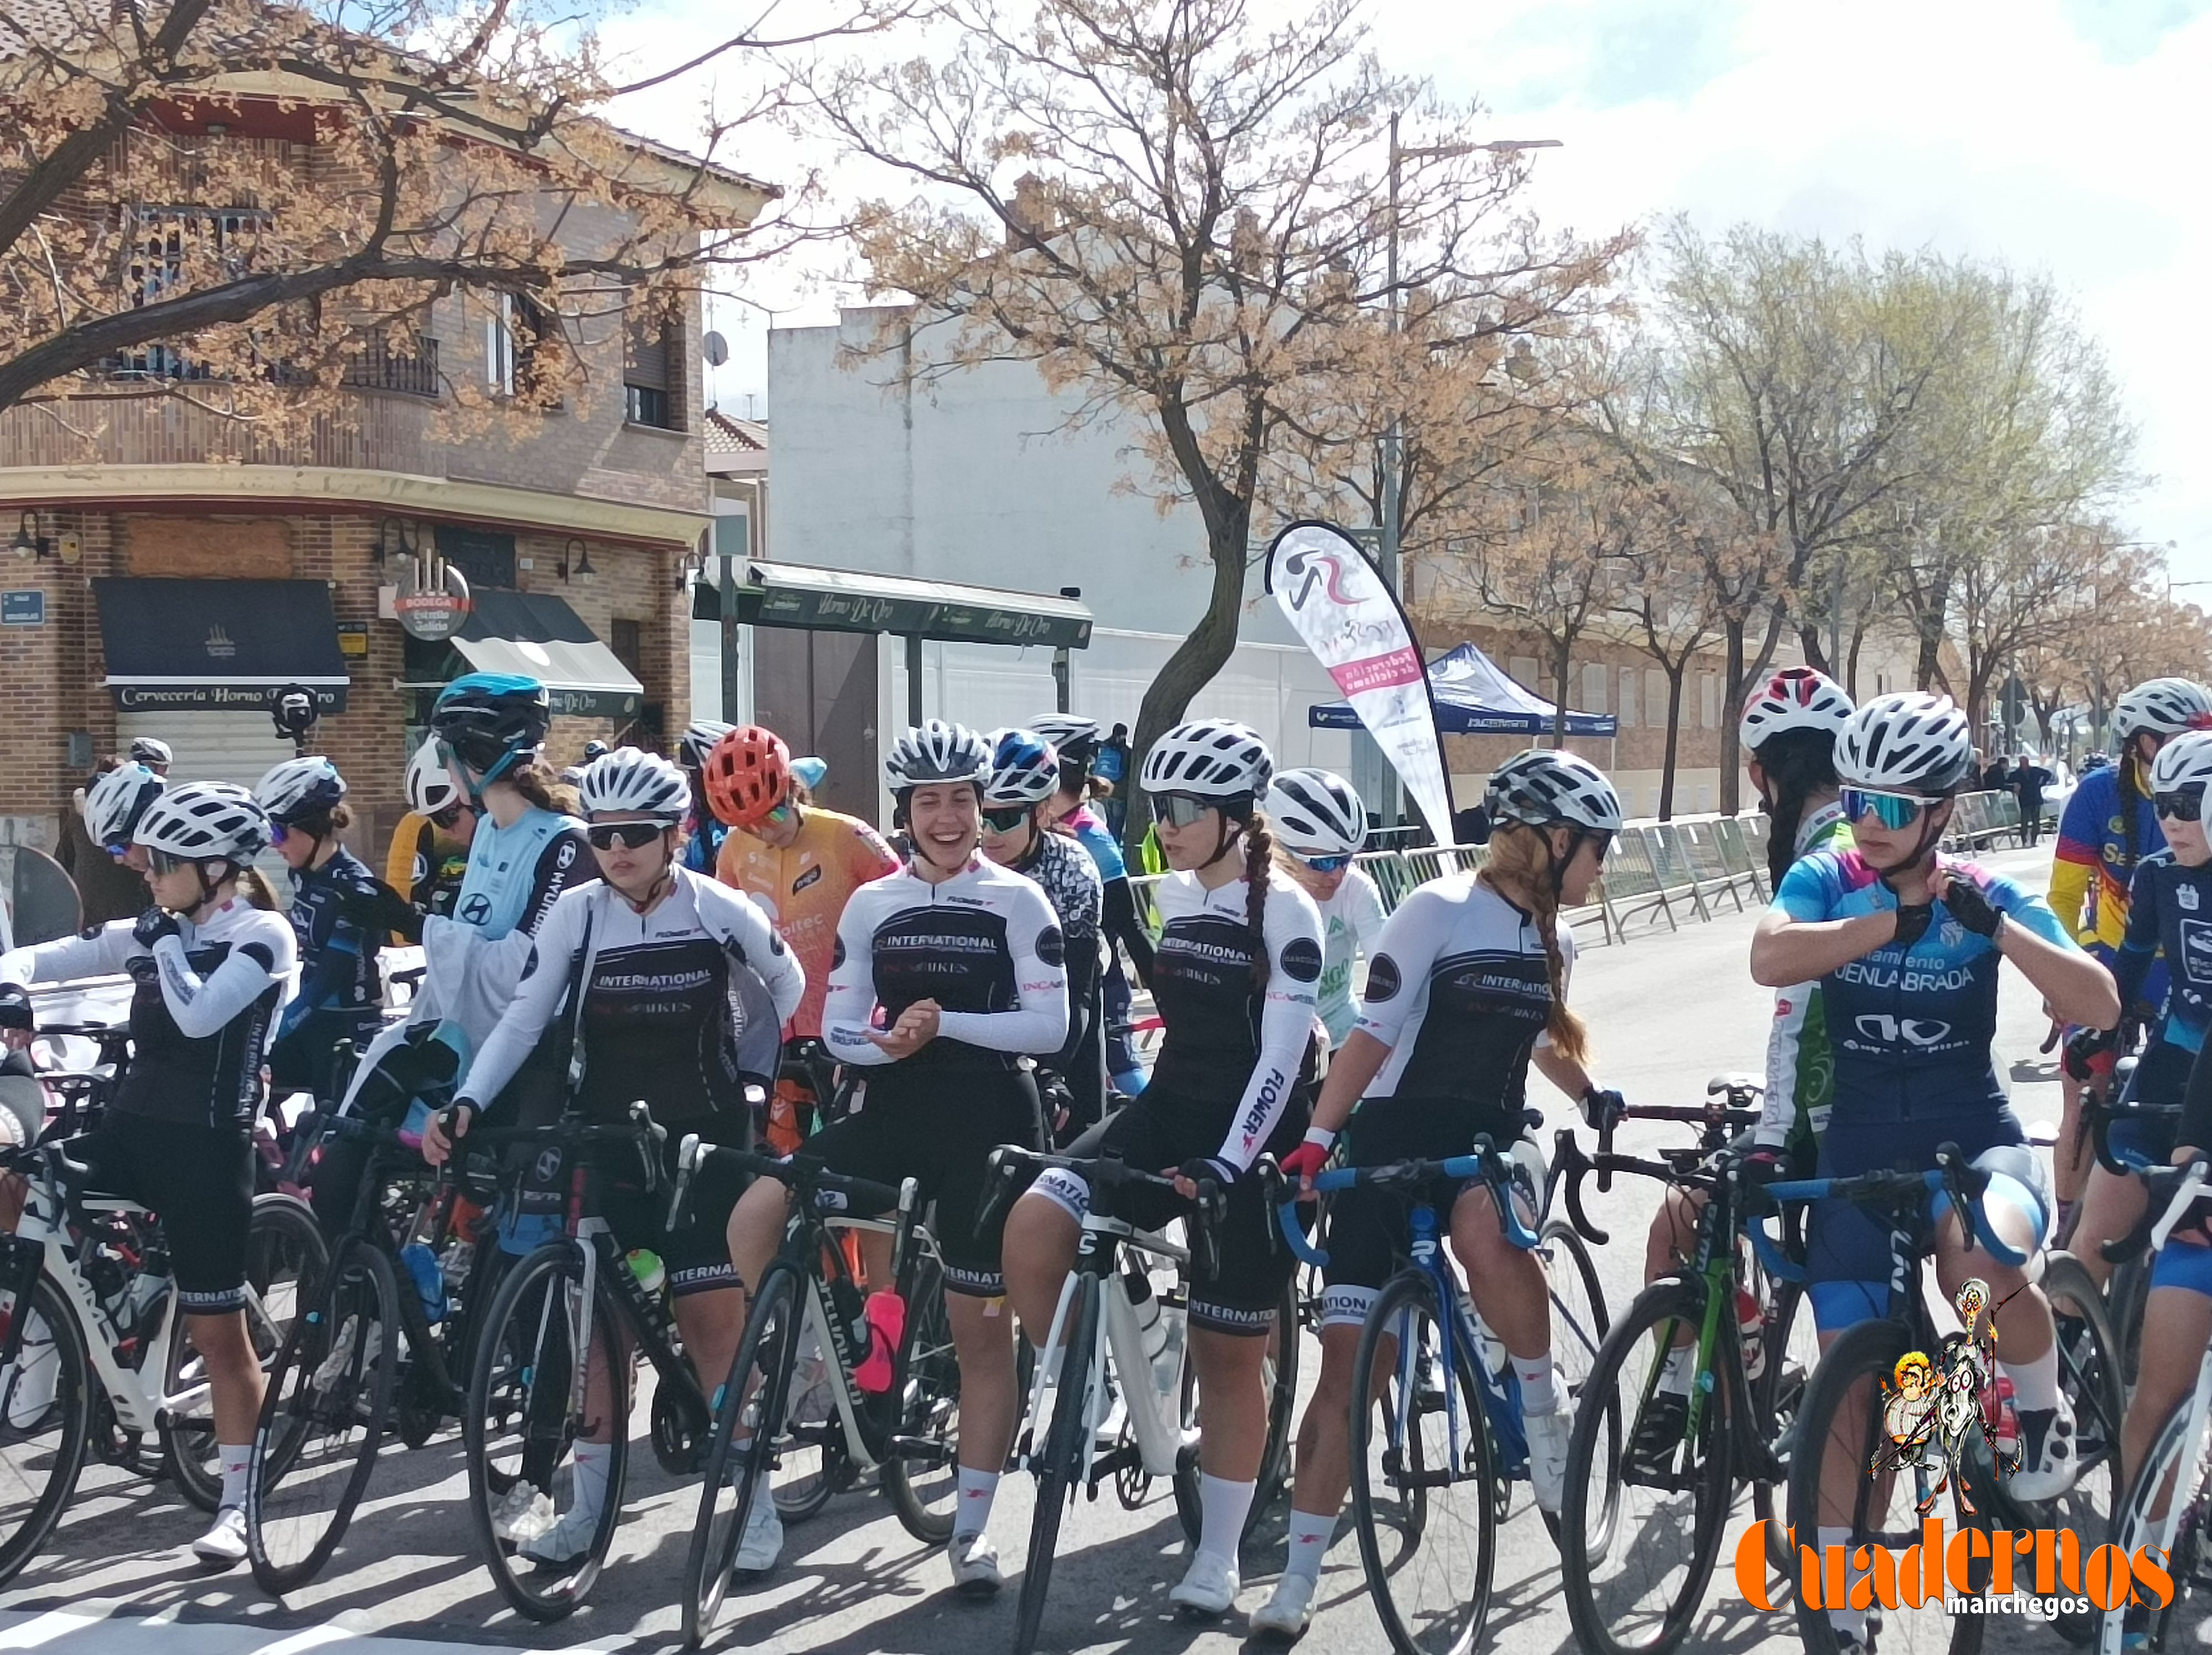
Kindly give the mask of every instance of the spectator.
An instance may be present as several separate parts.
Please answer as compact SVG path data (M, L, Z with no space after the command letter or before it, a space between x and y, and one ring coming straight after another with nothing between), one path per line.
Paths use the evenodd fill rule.
M1111 790L1099 800L1100 810L1109 830L1117 841L1124 837L1127 809L1127 781L1130 746L1127 723L1116 722L1093 757L1091 773L1095 779L1108 783Z
M2052 772L2034 762L2031 755L2022 754L2009 780L2020 801L2023 843L2033 847L2039 837L2045 790L2056 780Z
M86 790L81 787L62 810L56 860L76 884L80 901L82 925L89 928L140 915L150 899L145 880L138 872L118 861L93 840L85 821ZM86 783L116 769L122 761L112 755L103 759Z
M1980 783L1983 790L1994 792L2008 790L2010 772L2006 756L1999 754L1992 758L1982 771Z
M156 775L166 778L173 761L173 751L167 744L157 739L141 737L133 740L127 754L131 760L144 764Z

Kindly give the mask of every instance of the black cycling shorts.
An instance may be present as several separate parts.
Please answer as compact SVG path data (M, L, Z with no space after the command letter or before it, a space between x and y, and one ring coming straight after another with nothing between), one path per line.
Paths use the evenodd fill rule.
M1249 1173L1230 1184L1218 1237L1218 1263L1213 1275L1193 1280L1189 1307L1191 1324L1229 1334L1257 1336L1271 1332L1280 1299L1296 1271L1297 1261L1277 1229L1278 1220L1261 1177ZM1194 1159L1218 1154L1237 1098L1227 1108L1170 1093L1155 1081L1137 1098L1082 1135L1065 1153L1079 1159L1115 1154L1127 1165L1147 1171L1162 1172ZM1126 1187L1115 1191L1115 1215L1145 1229L1156 1231L1185 1213L1187 1206L1164 1190ZM1086 1182L1075 1174L1055 1169L1042 1175L1031 1189L1079 1219L1085 1216L1091 1194ZM1280 1158L1300 1142L1310 1117L1310 1089L1300 1086L1262 1150Z
M73 1147L92 1170L89 1192L118 1195L149 1208L160 1218L180 1308L187 1314L217 1315L244 1309L254 1183L254 1151L240 1129L161 1121L112 1111L99 1129Z
M748 1149L752 1142L750 1118L719 1118L671 1124L662 1148L658 1190L648 1191L635 1147L625 1143L594 1147L596 1207L623 1251L649 1250L663 1259L671 1298L734 1288L739 1284L730 1258L726 1232L730 1214L750 1179L747 1174L710 1160L703 1163L690 1183L683 1226L672 1233L665 1227L683 1136L694 1132L706 1143Z
M896 1188L908 1176L917 1180L921 1203L936 1203L929 1225L943 1261L947 1290L973 1297L996 1298L1005 1293L1001 1253L1004 1208L986 1225L977 1224L990 1152L1002 1145L1037 1146L1038 1125L1036 1092L1028 1074L1009 1069L941 1069L910 1075L889 1068L870 1072L861 1107L810 1138L802 1153L836 1172Z

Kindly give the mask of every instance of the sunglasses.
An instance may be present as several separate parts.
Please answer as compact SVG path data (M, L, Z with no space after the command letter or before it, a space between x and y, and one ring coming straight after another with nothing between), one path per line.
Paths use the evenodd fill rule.
M652 821L634 821L590 824L586 829L588 842L596 850L611 851L617 843L629 849L639 849L658 839L669 830L666 824Z
M1299 860L1308 867L1317 873L1328 874L1341 872L1351 865L1353 859L1350 854L1319 856L1302 856Z
M1870 814L1875 817L1885 829L1897 831L1911 826L1933 801L1904 794L1872 789L1847 787L1841 789L1841 805L1846 820L1856 822Z
M2205 784L2200 782L2183 789L2156 794L2154 800L2156 813L2161 818L2192 823L2201 820Z
M174 855L161 849L149 847L149 864L153 873L162 875L169 874L188 867L198 866L195 859Z
M1156 816L1167 824L1178 829L1188 828L1217 807L1212 802L1178 793L1157 795L1153 801Z
M111 843L104 847L106 853L117 862L121 862L126 860L131 848L129 843Z
M441 831L449 831L457 825L465 807L457 802L431 813L428 818L434 826Z
M1606 858L1616 837L1611 831L1585 830L1580 835L1581 842L1593 846L1595 857L1601 864Z
M981 820L986 830L994 834L1002 835L1013 831L1030 818L1031 806L1017 806L1009 807L986 809L981 813Z

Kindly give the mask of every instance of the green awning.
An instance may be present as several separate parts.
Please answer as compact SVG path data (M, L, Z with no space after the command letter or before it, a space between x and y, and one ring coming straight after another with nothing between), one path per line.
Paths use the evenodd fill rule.
M806 630L888 634L945 641L1054 648L1088 648L1093 617L1079 599L746 558L735 560L737 619L744 624ZM721 593L710 565L709 575L694 587L694 619L722 619Z

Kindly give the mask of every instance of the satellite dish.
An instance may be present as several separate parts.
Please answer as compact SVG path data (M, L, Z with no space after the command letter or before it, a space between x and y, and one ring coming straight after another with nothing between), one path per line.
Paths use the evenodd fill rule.
M704 336L702 342L703 359L711 367L720 367L729 359L729 349L724 336L718 331L709 331Z

